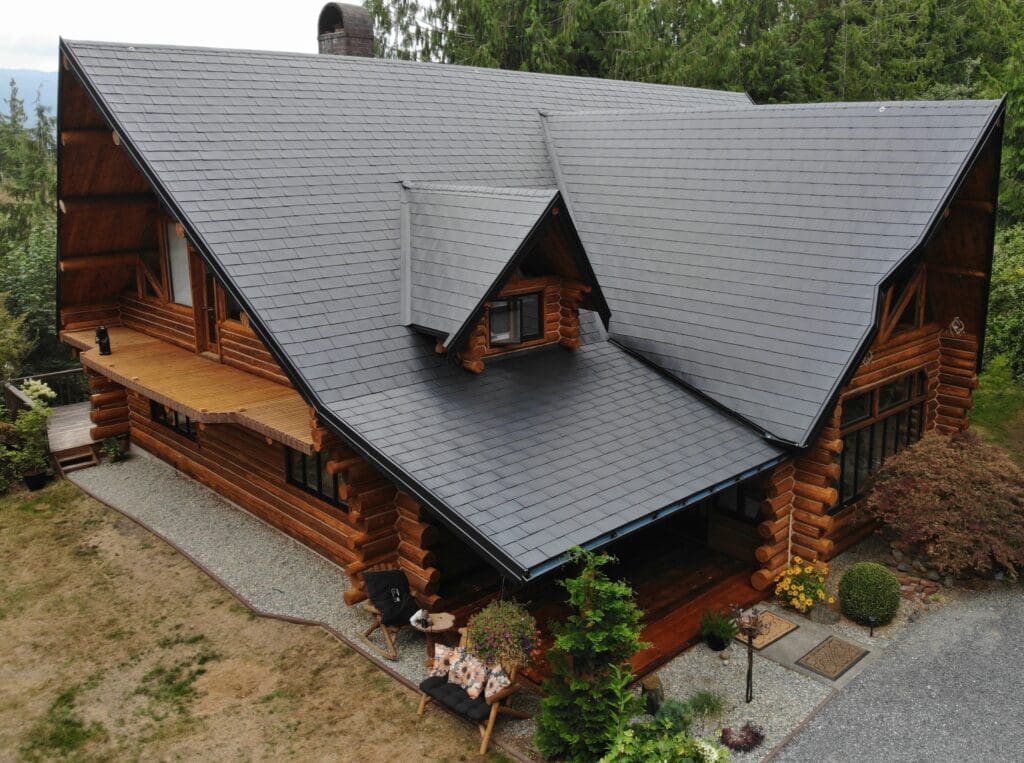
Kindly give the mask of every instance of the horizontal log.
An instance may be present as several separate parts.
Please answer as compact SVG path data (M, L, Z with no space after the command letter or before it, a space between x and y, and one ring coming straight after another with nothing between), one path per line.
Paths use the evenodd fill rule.
M395 498L396 506L402 511L404 515L412 516L416 518L420 517L422 510L420 503L406 493L399 490Z
M98 408L90 411L90 420L97 425L112 424L123 422L127 422L129 413L128 405L116 407Z
M834 526L835 522L833 517L829 515L821 515L805 511L801 509L794 509L794 519L802 523L816 527L827 533Z
M127 395L124 388L116 388L90 395L90 402L93 407L97 408L113 404L126 404L127 399Z
M61 145L67 147L81 146L86 147L116 147L120 143L114 132L107 128L87 128L85 129L74 129L61 131Z
M794 489L795 480L792 475L780 480L773 480L766 490L766 494L770 498L778 497Z
M92 440L97 441L112 437L118 437L123 436L129 433L129 424L127 420L119 423L99 426L95 426L90 429L90 436Z
M793 502L794 510L798 509L811 514L820 515L826 514L832 505L826 505L821 501L801 496L796 496Z
M757 530L760 537L766 539L773 539L781 531L788 531L790 520L787 512L787 516L773 520L765 520L758 525Z
M815 526L806 524L799 522L794 519L793 528L794 537L814 539L820 538L824 533L822 529Z
M959 387L972 390L978 387L978 378L976 374L972 372L968 372L961 369L953 369L945 368L939 373L938 378L940 385L945 385L953 387Z
M944 406L950 408L955 408L963 410L969 410L974 408L974 399L940 393L936 398L940 406Z
M782 564L770 569L760 569L753 573L751 577L751 584L756 590L763 591L770 587L774 582L777 576L785 569L788 564L788 558Z
M777 519L788 515L794 494L790 491L762 500L760 508L762 513L766 515Z
M769 560L780 552L785 550L788 545L788 538L770 545L766 545L760 546L755 549L755 557L758 561L763 563Z
M438 540L440 534L437 528L431 524L413 522L404 518L400 517L394 525L404 540L407 540L414 545L421 547L428 547Z
M812 536L794 533L793 540L794 554L798 546L806 550L811 550L818 554L828 555L832 552L834 544L831 539L823 538L816 538ZM803 557L807 554L801 554Z
M430 595L437 594L440 584L440 573L436 568L422 569L417 567L402 557L398 557L398 563L401 569L406 572L411 588L423 594Z
M838 493L836 489L832 487L823 487L809 484L805 482L797 482L794 487L794 492L798 496L818 501L827 506L832 506L836 504L838 500Z
M813 474L828 480L838 480L841 475L841 468L839 464L834 462L823 464L810 459L801 459L798 463L798 474L801 472Z
M842 453L844 446L843 440L839 439L834 440L819 440L816 444L818 448L836 454Z
M410 561L420 568L436 567L437 561L435 552L428 549L422 549L404 541L398 544L398 553L401 557Z
M92 213L124 210L125 208L152 207L156 205L156 197L150 193L133 193L129 194L114 194L65 197L59 200L58 205L61 212L65 214Z

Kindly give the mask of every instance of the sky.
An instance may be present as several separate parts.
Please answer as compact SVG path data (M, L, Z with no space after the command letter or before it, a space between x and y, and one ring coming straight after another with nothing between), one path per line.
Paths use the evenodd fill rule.
M120 0L14 0L5 4L0 32L0 68L35 69L54 72L58 65L58 38L150 44L170 44L317 53L316 21L325 0L292 0L232 2L221 0L176 0L172 2L127 2Z

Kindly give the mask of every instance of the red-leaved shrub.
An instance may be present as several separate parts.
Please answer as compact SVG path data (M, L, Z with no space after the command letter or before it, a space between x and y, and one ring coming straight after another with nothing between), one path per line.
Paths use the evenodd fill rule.
M959 575L967 572L988 573L997 565L1015 577L1020 566L1024 564L1024 471L1000 448L967 431L948 437L934 433L925 435L921 441L885 462L878 474L873 491L865 500L865 508L894 532L896 545L901 551L925 557L933 567L945 574Z

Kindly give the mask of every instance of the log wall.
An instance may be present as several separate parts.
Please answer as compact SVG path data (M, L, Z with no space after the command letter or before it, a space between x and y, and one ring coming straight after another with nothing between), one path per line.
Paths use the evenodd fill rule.
M192 308L163 303L156 300L144 300L129 294L122 294L119 301L120 315L122 324L133 329L191 351L196 351L196 333L194 317Z
M292 386L290 381L265 345L252 330L236 321L222 321L219 325L219 343L222 362L287 386Z
M543 345L556 344L573 350L580 346L579 308L591 288L580 281L554 276L527 278L513 278L504 286L495 299L542 291L544 304L544 337L510 346L491 346L488 320L490 301L487 302L484 314L477 326L472 330L464 348L460 353L463 367L476 373L484 371L486 358Z

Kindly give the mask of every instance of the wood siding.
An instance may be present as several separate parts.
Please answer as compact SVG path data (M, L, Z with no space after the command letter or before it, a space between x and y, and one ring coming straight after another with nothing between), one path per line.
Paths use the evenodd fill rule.
M123 294L119 301L121 323L125 326L191 351L196 351L196 338L194 316L191 308L164 303L154 300L144 300L129 294Z
M290 381L265 345L253 331L237 321L220 321L219 326L220 349L222 362L287 386L292 386Z

